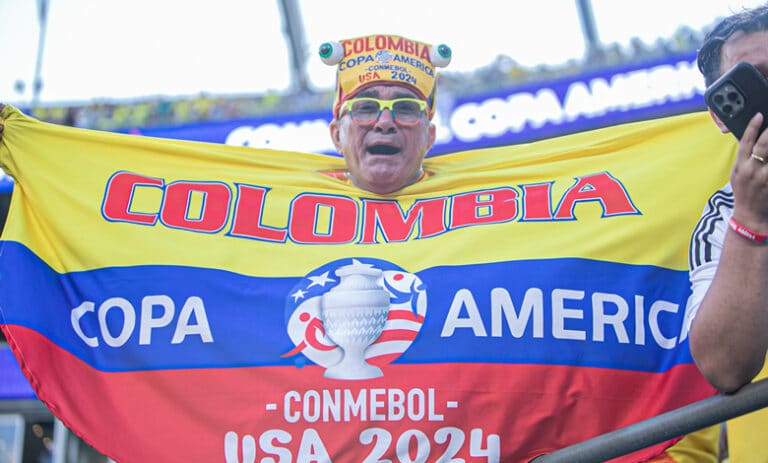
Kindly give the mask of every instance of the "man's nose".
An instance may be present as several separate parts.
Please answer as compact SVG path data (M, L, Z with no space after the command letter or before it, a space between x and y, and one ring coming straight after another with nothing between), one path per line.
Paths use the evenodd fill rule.
M383 109L379 115L375 125L375 129L387 132L395 131L396 126L391 109Z

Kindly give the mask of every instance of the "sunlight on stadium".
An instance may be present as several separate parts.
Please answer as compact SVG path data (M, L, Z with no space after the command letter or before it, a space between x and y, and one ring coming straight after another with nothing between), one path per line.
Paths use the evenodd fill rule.
M225 462L488 461L598 462L583 455L610 455L620 461L759 463L767 458L768 394L720 394L699 375L687 345L692 315L686 309L690 236L707 197L727 180L736 145L710 121L698 51L708 34L726 16L762 5L764 1L669 1L555 0L476 5L396 0L376 8L350 0L226 0L210 6L185 1L7 0L0 4L0 37L9 50L0 80L0 122L0 231L4 228L0 263L0 364L0 463L123 463L116 455L186 461L205 455ZM383 192L361 186L341 137L386 122L403 131L423 122L434 130L411 182ZM544 443L509 425L503 414L520 409L539 425L570 406L574 415L626 406L618 391L638 390L654 384L660 400L638 394L633 411L606 424L632 437L611 434L598 449L602 417ZM146 419L172 408L162 400L173 396L186 408L223 406L228 397L201 398L207 387L218 387L219 372L239 400L204 452L184 454L209 436L193 412ZM100 410L152 430L176 450L141 446L138 430L124 439L89 418ZM88 220L46 223L39 211L55 212L54 201L67 211L86 208L112 231L100 233ZM32 315L11 305L19 299L10 284L52 307L64 303L63 316ZM687 406L712 404L674 434L679 422L651 423ZM76 385L52 393L39 380L44 369L57 370ZM100 284L113 289L142 278L173 289L85 292ZM669 162L660 152L711 147L729 155L708 159L685 153ZM213 288L236 291L248 309L236 314ZM551 376L574 388L523 390L527 378L545 384ZM349 298L366 309L365 319L339 314ZM380 156L404 151L406 143L365 146ZM235 355L257 337L264 348L243 360ZM22 154L47 156L51 172L39 172L44 162L24 164ZM402 92L380 94L368 81L387 81ZM119 170L96 155L133 157ZM62 238L93 241L94 257ZM623 375L615 390L601 382L615 369ZM42 137L39 144L17 141L13 131ZM84 403L62 419L59 403ZM688 451L696 431L710 442ZM262 399L255 419L244 398ZM284 387L266 395L259 380ZM526 227L526 231L492 231L500 225ZM28 188L23 179L36 176L42 188ZM152 376L154 391L147 393L141 379ZM515 397L515 405L502 404L494 395ZM66 162L45 151L60 146ZM278 315L261 311L260 298ZM400 200L387 195L408 187ZM232 267L214 265L228 257Z

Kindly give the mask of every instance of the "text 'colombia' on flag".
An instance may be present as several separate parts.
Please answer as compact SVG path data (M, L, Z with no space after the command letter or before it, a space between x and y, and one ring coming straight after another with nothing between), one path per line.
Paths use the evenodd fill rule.
M38 396L74 432L115 461L326 461L523 461L710 396L715 392L698 373L688 350L685 304L689 293L686 258L690 234L710 194L726 183L736 144L713 128L706 112L635 123L523 145L450 154L425 160L426 178L389 197L364 192L328 173L344 172L343 159L329 156L147 138L63 127L37 121L9 106L4 109L0 164L17 182L0 255L0 325ZM635 462L674 443L668 442L632 455Z

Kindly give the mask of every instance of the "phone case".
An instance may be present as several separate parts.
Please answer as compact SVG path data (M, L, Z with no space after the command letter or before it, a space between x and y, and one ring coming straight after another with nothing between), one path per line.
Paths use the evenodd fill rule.
M740 62L722 76L705 91L705 101L708 106L732 132L737 139L741 139L748 123L757 112L761 112L765 117L760 132L768 126L768 80L751 64L744 62Z

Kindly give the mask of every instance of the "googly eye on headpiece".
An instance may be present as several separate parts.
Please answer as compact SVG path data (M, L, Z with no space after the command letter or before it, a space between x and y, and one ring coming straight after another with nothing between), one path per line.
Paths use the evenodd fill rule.
M340 43L335 41L327 42L320 45L319 50L319 54L321 59L325 64L333 66L337 64L341 61L344 56L344 48Z
M439 44L441 45L431 47L429 55L430 56L430 60L435 67L440 67L442 68L447 67L451 60L452 56L452 52L451 48L444 44Z

